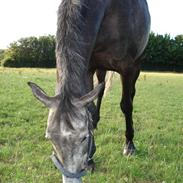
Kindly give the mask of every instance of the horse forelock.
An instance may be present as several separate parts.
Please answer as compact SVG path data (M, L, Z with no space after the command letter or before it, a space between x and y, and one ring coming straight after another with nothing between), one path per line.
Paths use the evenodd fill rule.
M68 129L72 130L76 130L87 126L89 129L93 129L93 126L92 128L91 123L92 119L90 114L86 107L79 107L75 104L72 103L72 100L68 99L69 100L67 101L64 100L68 100L65 98L63 99L64 103L61 103L59 109L61 110L59 111L61 115L60 114L61 124L63 121L65 126L66 125Z

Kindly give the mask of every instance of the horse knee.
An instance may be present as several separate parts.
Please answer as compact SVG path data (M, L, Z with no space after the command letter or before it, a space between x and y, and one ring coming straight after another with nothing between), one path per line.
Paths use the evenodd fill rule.
M103 88L100 92L98 96L98 99L101 100L103 96L105 89L105 84L104 82L104 87Z
M133 109L132 101L130 100L124 101L126 100L122 100L120 103L120 107L123 113L126 114L131 114Z
M92 116L93 124L93 128L96 129L97 127L97 125L100 119L100 117L98 113L96 113Z
M136 93L136 89L134 88L133 88L131 96L132 96L132 101Z
M97 124L100 118L99 115L97 108L94 103L91 103L88 107L88 109L91 114L92 119L93 123L93 127L96 128L97 126Z
M120 107L122 112L125 113L124 110L124 108L123 101L120 102Z

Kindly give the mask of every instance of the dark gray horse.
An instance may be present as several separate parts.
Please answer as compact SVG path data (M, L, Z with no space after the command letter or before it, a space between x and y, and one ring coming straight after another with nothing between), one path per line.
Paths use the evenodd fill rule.
M85 173L84 171L92 161L91 158L95 150L94 139L92 133L93 127L96 127L99 119L100 106L105 85L103 82L105 78L106 71L110 70L118 72L121 76L121 80L123 88L122 91L121 109L125 116L126 122L126 144L123 152L126 156L135 153L135 147L133 141L134 133L132 115L133 105L132 105L135 92L135 84L140 72L140 64L139 57L145 48L148 38L150 26L150 17L146 0L62 0L61 4L58 11L58 26L56 40L57 78L56 93L54 97L50 97L39 87L33 83L29 83L35 96L50 109L49 114L46 132L46 138L50 139L54 149L54 155L52 155L52 159L57 167L63 174L63 182L81 182L81 178ZM100 85L93 89L93 75L96 71ZM92 101L98 97L97 106Z

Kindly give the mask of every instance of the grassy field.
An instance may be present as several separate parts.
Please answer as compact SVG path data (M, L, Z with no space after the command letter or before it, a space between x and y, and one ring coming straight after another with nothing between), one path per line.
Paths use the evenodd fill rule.
M122 148L125 139L124 137L125 127L124 118L120 110L119 105L121 92L120 80L116 78L111 89L103 101L101 112L101 120L95 135L97 151L94 157L96 164L96 171L92 174L89 173L84 179L84 183L183 183L183 74L161 73L142 73L137 82L137 92L134 103L135 143L138 150L135 156L131 157L126 157L122 156ZM50 143L45 140L44 136L48 111L37 100L33 98L32 94L26 83L29 81L35 82L44 88L50 95L54 95L55 79L55 70L33 69L6 69L0 68L0 167L0 183L56 183L61 181L60 174L55 168L49 157L52 150Z

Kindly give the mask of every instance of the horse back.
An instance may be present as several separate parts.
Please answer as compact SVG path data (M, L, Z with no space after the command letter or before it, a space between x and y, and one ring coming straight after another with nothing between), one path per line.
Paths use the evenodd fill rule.
M131 60L136 60L140 56L144 49L147 43L150 29L150 17L148 8L146 0L111 0L106 10L105 15L101 24L97 37L91 60L95 66L103 67L108 70L116 70L115 67L116 67L115 62L123 62L127 58L131 58Z

